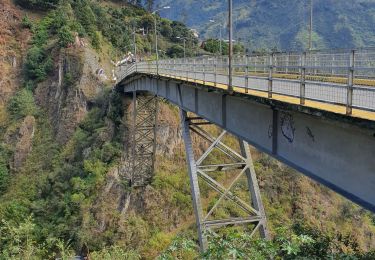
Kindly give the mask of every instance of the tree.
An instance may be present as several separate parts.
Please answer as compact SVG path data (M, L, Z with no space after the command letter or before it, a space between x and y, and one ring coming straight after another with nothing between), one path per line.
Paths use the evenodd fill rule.
M154 0L146 0L146 9L150 12L152 12L154 4Z
M176 45L174 45L168 49L166 53L169 57L174 58L180 58L184 57L184 48L182 46L178 45L174 44Z
M50 9L55 8L57 7L60 1L61 0L16 0L16 3L22 6L23 7L30 9L46 10Z
M0 194L1 196L3 192L6 191L9 181L10 177L8 169L6 164L3 158L1 156L0 165Z
M37 81L43 81L51 70L52 68L52 61L50 57L48 56L43 48L37 46L33 46L29 51L26 58L25 65L25 71L27 78Z
M74 37L70 30L69 26L64 26L60 28L58 32L59 41L59 45L62 47L66 47L70 44L74 43Z
M28 115L35 115L37 110L32 92L29 90L25 89L21 89L19 92L10 99L9 103L7 108L12 118L17 119L22 118Z

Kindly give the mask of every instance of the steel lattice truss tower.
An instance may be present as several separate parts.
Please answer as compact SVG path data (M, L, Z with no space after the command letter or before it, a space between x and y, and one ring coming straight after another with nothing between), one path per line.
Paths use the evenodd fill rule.
M157 97L155 96L142 93L133 92L132 104L128 118L131 122L128 128L129 133L125 151L125 165L124 169L125 173L124 176L129 182L129 186L134 187L145 186L150 183L153 176L156 148L156 127L158 107Z
M249 232L252 237L258 230L261 238L268 238L268 233L266 227L266 218L262 202L248 143L238 139L239 144L225 144L224 141L227 135L227 131L223 131L215 137L207 130L203 128L210 123L198 117L188 117L186 111L181 110L182 134L184 139L194 208L196 219L201 250L204 251L207 249L207 231L220 232L220 228L240 227ZM194 133L194 137L206 140L208 148L199 156L193 146L191 133ZM217 196L211 204L204 206L203 201L208 198L201 192L211 188ZM229 146L236 146L239 152Z

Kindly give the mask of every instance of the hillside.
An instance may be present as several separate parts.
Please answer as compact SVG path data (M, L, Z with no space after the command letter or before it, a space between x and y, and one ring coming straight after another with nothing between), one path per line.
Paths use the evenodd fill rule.
M273 1L263 0L234 0L234 18L235 38L245 43L252 50L264 48L275 48L283 50L299 50L307 47L307 32L309 24L309 1L291 0L277 0ZM375 2L371 0L338 1L330 0L314 0L314 47L319 49L330 48L347 48L375 46ZM202 39L209 37L219 37L218 27L209 22L210 18L225 24L227 15L227 1L209 0L198 1L174 0L156 0L156 6L170 4L171 10L163 10L160 15L172 19L176 19L184 22L200 31Z
M90 259L228 259L234 250L243 254L241 258L264 259L268 257L288 259L338 259L346 257L352 259L373 259L375 244L375 216L284 165L253 149L257 174L266 209L272 241L248 240L242 231L230 233L221 240L213 240L207 255L200 255L197 249L197 237L177 108L164 100L160 101L156 171L151 181L142 187L133 187L123 175L128 130L130 97L113 92L112 68L111 61L116 61L133 48L132 44L134 27L146 29L135 34L139 58L154 60L153 17L146 10L123 1L65 0L6 0L0 2L0 21L5 25L0 30L1 75L0 86L0 259L70 259L75 255L83 256L90 252ZM188 28L182 23L156 17L159 24L161 57L179 57L183 55L182 43L176 40L177 36L192 36ZM209 207L216 194L204 189L204 206ZM187 55L200 51L196 40L188 45ZM199 150L208 144L193 140ZM210 131L219 131L213 126ZM228 141L235 142L232 136Z

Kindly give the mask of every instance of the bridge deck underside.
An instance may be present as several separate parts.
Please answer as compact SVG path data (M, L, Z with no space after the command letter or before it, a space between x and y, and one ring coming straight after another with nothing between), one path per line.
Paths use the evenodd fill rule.
M141 91L148 91L166 99L183 109L194 113L219 126L292 167L343 195L355 202L375 212L375 161L373 157L375 153L375 131L368 128L361 128L348 122L330 119L293 110L278 108L271 104L260 103L243 95L229 95L217 88L209 88L188 80L171 79L167 77L154 77L150 75L136 74L117 85L122 92Z

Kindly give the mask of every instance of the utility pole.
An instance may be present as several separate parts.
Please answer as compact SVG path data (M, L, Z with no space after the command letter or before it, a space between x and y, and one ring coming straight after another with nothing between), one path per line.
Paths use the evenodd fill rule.
M310 0L310 20L309 37L309 50L311 51L313 46L312 45L312 40L313 24L313 0Z
M158 47L158 43L157 28L157 19L155 14L154 17L154 22L155 38L155 44L156 58L157 74L159 73L158 70L158 69L159 63L158 65L159 60Z
M221 57L222 54L222 27L225 26L221 23L219 23L215 24L219 26L219 51ZM211 19L210 22L215 23L215 20Z
M136 29L134 26L133 34L133 38L134 50L134 54L135 60L137 63L137 52L136 37Z
M176 39L183 40L184 55L184 59L186 59L186 40L188 40L184 37L177 36Z
M233 9L233 5L232 0L228 0L228 2L229 8L228 6L229 12L228 26L229 34L229 74L228 91L231 96L233 94L232 75L232 65L233 47L233 19L232 15Z
M219 47L220 45L219 49L220 51L220 56L223 55L222 48L222 24L218 25L220 26L220 33L219 38L220 36L219 42Z
M184 46L184 58L186 61L186 40L187 39L183 38Z
M154 15L154 22L155 38L155 45L156 57L156 61L157 73L158 75L159 61L158 44L157 27L157 20L156 13L161 10L166 9L170 9L170 6L165 6L163 7L158 9L153 12L152 11L152 15Z

